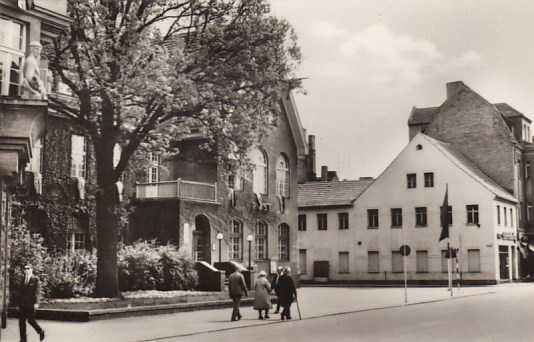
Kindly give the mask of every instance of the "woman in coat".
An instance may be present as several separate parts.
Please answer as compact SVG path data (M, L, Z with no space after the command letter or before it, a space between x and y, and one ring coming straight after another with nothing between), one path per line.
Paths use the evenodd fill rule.
M266 278L266 271L260 271L259 276L255 283L254 305L253 306L254 310L258 310L259 314L259 319L270 318L268 315L268 312L272 305L271 304L270 296L269 295L271 291L271 287L270 283ZM265 316L262 316L262 310L265 310Z

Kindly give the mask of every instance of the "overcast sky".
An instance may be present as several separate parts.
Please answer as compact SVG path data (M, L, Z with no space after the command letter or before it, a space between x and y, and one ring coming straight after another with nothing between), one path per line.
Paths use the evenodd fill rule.
M316 135L317 172L321 165L328 165L330 170L337 170L340 179L355 179L365 176L377 177L397 155L408 142L407 120L413 106L424 107L439 106L445 99L445 83L461 80L483 97L493 103L505 102L534 120L534 1L528 0L389 0L270 0L275 14L288 20L296 30L304 59L298 71L298 77L307 77L303 84L308 95L295 94L297 107L306 133Z

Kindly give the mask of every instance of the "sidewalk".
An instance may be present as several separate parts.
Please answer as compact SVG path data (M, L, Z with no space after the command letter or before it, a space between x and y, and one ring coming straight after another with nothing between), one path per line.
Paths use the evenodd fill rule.
M243 320L236 322L230 322L231 308L204 310L152 316L123 318L83 323L63 322L41 320L39 322L46 332L46 341L60 342L65 341L142 341L163 340L167 337L174 337L197 334L210 331L217 331L264 324L276 324L281 323L279 315L272 313L271 320L257 320L257 312L250 307L245 307L241 309ZM452 300L468 296L489 295L498 291L527 286L534 288L532 284L508 284L495 286L454 288L452 298L447 288L439 287L430 288L426 287L408 288L406 304L404 288L335 287L304 287L298 290L298 302L303 319L361 311L381 309L446 300ZM9 318L7 329L2 330L1 341L18 341L18 320ZM38 335L28 326L28 341L38 341ZM293 304L291 314L294 320L299 318L297 305Z

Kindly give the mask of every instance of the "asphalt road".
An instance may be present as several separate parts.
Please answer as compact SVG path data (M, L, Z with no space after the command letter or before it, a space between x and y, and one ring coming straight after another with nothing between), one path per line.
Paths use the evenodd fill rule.
M279 322L275 324L264 325L193 335L185 337L167 339L163 341L246 341L394 341L436 341L534 341L533 319L534 315L534 288L518 287L511 286L486 295L472 296L417 305L412 305L342 314L336 314L308 319Z
M315 287L299 289L299 301L303 319L298 321L297 307L293 305L292 321L280 321L279 315L271 314L271 320L257 320L257 313L250 307L242 308L243 320L230 323L230 309L202 310L155 316L122 318L84 323L74 323L50 321L39 321L47 335L45 341L62 342L66 341L87 342L97 341L124 342L175 341L308 341L525 341L534 341L530 336L530 316L534 316L534 284L511 284L496 286L463 288L453 292L453 298L447 288L409 288L406 304L404 288ZM1 341L18 341L18 322L14 319L8 319L8 328L2 331ZM38 335L28 326L29 341L38 341Z

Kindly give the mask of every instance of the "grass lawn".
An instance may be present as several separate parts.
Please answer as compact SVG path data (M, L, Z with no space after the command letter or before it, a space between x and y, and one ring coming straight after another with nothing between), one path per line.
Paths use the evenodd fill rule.
M127 292L123 293L123 298L119 299L97 298L75 298L65 299L43 300L39 308L48 309L90 310L116 308L156 305L199 302L205 302L223 300L230 300L228 292L210 292L188 291L137 291L135 292ZM249 297L253 294L249 292Z

